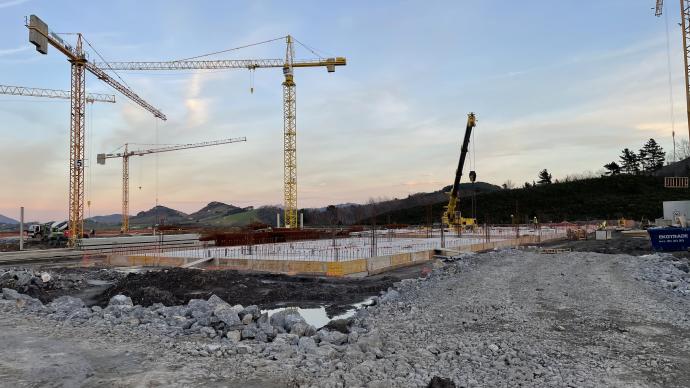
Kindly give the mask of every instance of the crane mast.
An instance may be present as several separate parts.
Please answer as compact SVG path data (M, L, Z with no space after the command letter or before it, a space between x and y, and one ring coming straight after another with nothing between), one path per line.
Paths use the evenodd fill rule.
M683 49L684 72L685 88L686 109L688 132L690 138L690 65L689 61L690 51L688 44L690 41L690 0L679 0L680 2L681 29ZM656 0L655 12L655 16L660 17L663 13L663 7L664 3L663 0Z
M70 97L71 103L70 114L70 153L69 168L70 174L68 202L69 206L69 245L74 248L83 235L84 227L83 223L85 176L84 171L85 135L84 131L86 94L85 89L86 70L130 99L162 120L166 120L165 115L140 97L125 85L120 83L89 61L83 48L83 39L82 34L78 32L75 48L66 43L54 32L49 32L48 25L35 15L31 15L26 24L29 31L29 41L36 46L36 50L40 53L47 55L49 44L66 56L71 65L71 80Z
M282 68L284 77L283 86L283 102L284 134L283 138L284 154L284 213L285 227L294 228L298 226L297 217L297 155L296 96L296 85L294 79L294 68L325 67L329 73L335 71L335 66L346 66L346 58L339 57L298 60L294 60L294 38L288 34L286 38L285 59L251 59L229 60L191 60L147 62L143 61L133 62L120 62L96 63L96 66L104 70L179 70L202 69L243 69L254 70L258 68Z
M294 46L293 48L292 38L289 34L287 37L287 43L285 64L283 70L285 80L282 84L283 88L284 121L284 218L286 228L295 228L297 225L297 183L296 170L297 166L296 143L296 85L294 81L293 72Z
M442 224L449 226L461 226L474 225L476 220L469 218L463 218L457 210L457 203L459 191L459 186L469 146L472 130L476 125L476 118L474 113L469 113L460 155L452 188L450 194L449 201L442 218ZM469 177L473 183L477 175L472 170Z
M129 143L125 143L123 152L117 153L103 153L97 155L97 163L102 165L106 163L106 159L118 158L122 158L123 167L122 178L122 224L121 231L126 234L129 230L129 158L132 156L142 156L150 154L205 147L240 142L246 142L246 137L233 138L211 141L168 146L149 149L133 150L129 150Z
M686 105L686 109L689 137L690 135L690 70L688 57L690 53L688 46L688 41L690 41L690 0L680 0L681 10L681 25L682 31L683 51L684 69Z

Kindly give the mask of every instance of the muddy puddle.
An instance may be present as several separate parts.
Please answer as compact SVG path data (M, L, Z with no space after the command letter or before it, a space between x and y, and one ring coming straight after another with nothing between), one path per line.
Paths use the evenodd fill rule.
M372 298L368 298L361 302L352 304L342 313L335 315L329 315L324 305L316 308L301 308L299 307L295 308L305 320L309 324L318 329L328 324L332 320L346 319L352 317L356 312L360 308L371 305L373 303ZM261 310L262 313L268 313L269 317L278 312L284 310L289 307L281 307L283 308L278 308L266 310Z

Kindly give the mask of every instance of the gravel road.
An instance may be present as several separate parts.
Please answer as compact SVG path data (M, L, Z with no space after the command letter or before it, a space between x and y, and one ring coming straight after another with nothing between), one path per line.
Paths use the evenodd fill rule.
M548 255L517 251L503 251L470 256L435 271L427 280L407 280L400 283L397 291L382 296L380 304L358 313L346 344L336 345L323 341L315 345L310 337L299 338L299 344L282 334L270 344L245 341L235 344L193 336L168 338L140 328L75 325L20 311L6 301L0 307L0 381L7 386L204 386L423 387L435 376L451 379L458 386L549 386L690 387L690 296L687 260L655 255L645 256L612 255L578 252Z

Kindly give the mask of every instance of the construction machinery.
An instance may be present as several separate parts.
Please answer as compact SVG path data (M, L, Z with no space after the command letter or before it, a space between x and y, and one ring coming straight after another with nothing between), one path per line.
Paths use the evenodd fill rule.
M29 237L35 240L48 243L52 247L62 247L68 241L68 230L69 222L66 220L59 222L50 222L42 224L37 224L29 226Z
M211 60L195 60L206 55L196 57L192 60L186 60L155 62L119 62L97 63L95 64L103 70L147 70L152 71L173 70L208 69L247 69L251 71L261 68L282 68L284 77L283 90L284 136L283 142L284 154L284 222L286 228L298 228L297 188L296 119L296 85L294 81L294 68L325 67L329 73L334 73L336 66L346 66L346 59L342 57L323 58L304 60L294 60L294 42L301 43L288 34L285 38L286 44L285 59ZM307 47L313 53L315 52Z
M83 234L84 197L85 181L84 167L85 153L85 112L86 95L85 88L86 70L130 99L162 120L166 120L166 116L135 93L127 86L119 82L88 60L83 46L84 40L93 49L91 45L80 33L76 34L76 43L74 47L64 41L58 34L49 31L48 25L35 15L31 15L25 23L29 31L29 41L36 46L36 50L43 55L47 54L49 45L53 47L66 56L71 65L71 79L70 98L71 102L70 117L69 204L69 228L70 232L69 245L74 248Z
M690 59L689 61L690 51L688 44L690 41L690 0L679 0L680 2L681 29L683 50L684 69L686 108L688 128L688 132L690 136ZM655 8L655 16L659 17L663 15L664 4L663 0L656 0Z
M206 147L246 141L245 137L186 144L165 146L157 148L136 150L129 150L129 143L125 143L123 152L115 153L103 153L97 155L97 164L105 165L106 159L117 158L122 158L123 163L122 180L122 223L121 232L126 234L129 230L129 158L132 156L139 156L188 149Z
M461 213L458 209L458 200L460 179L462 175L466 157L468 152L471 134L473 129L476 125L476 118L474 113L469 113L465 132L458 164L453 185L449 197L449 201L442 217L442 222L444 226L459 228L475 227L476 223L476 219L463 217ZM470 171L469 176L471 182L476 182L476 171Z
M71 95L70 91L50 89L24 87L5 85L0 85L0 94L9 95L15 95L35 97L40 97L62 99L71 99ZM86 103L100 102L115 103L115 95L92 93L87 93L85 99Z

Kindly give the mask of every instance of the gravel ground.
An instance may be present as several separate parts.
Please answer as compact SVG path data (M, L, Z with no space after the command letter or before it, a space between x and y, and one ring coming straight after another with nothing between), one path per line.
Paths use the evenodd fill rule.
M426 387L434 376L451 379L457 386L555 386L690 387L690 299L688 261L665 255L630 256L577 252L550 256L512 250L468 256L433 272L426 280L403 280L396 289L380 297L378 305L359 311L346 337L322 330L311 338L279 333L271 343L260 343L254 340L231 342L198 335L164 336L141 325L94 325L89 322L59 321L18 308L14 301L0 300L0 382L10 386L209 386Z

